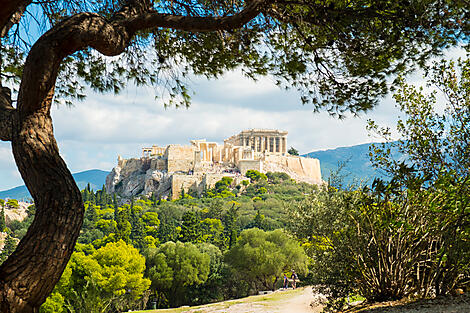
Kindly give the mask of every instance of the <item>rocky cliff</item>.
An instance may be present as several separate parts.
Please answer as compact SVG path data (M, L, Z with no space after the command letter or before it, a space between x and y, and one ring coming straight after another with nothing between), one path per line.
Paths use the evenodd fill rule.
M171 193L172 181L172 175L161 169L159 162L155 159L118 159L118 164L110 173L106 179L106 189L108 193L116 193L121 196L127 198L134 196L155 194L162 197L166 197Z
M286 173L296 180L313 184L320 184L324 183L321 179L320 165L318 160L294 156L269 156L262 160L244 160L239 162L239 168L218 163L197 164L197 171L180 166L176 169L186 169L169 171L169 161L164 158L140 158L126 159L118 158L118 164L106 178L106 189L108 193L115 193L122 197L127 198L144 195L149 196L153 194L162 198L178 198L182 190L189 192L193 191L200 195L208 188L213 188L216 182L226 176L232 177L235 185L247 179L244 175L248 169L254 169L263 172L282 172Z

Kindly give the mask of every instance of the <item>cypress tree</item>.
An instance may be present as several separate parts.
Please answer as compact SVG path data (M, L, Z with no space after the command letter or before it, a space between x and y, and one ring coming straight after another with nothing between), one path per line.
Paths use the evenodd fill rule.
M8 234L5 239L5 243L3 249L0 253L0 264L4 262L8 257L10 255L11 255L16 248L16 241Z
M3 232L4 231L6 227L5 216L4 206L2 206L0 212L0 232Z

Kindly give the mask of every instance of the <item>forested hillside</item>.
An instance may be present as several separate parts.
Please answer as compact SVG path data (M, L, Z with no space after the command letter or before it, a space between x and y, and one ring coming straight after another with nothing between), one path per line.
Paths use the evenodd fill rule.
M171 201L155 198L133 199L124 204L117 195L110 196L103 190L94 191L88 186L82 192L86 210L84 222L76 249L62 278L52 295L42 307L42 312L63 312L58 308L74 308L74 312L108 312L149 307L163 307L205 303L229 299L280 287L282 283L281 275L295 268L299 275L307 275L307 256L297 240L284 231L288 224L286 207L294 203L298 203L317 190L316 186L295 182L285 173L270 173L266 175L255 171L248 171L247 176L251 179L234 186L232 179L227 177L218 182L214 189L208 190L200 199L184 193L178 200ZM23 222L13 222L6 228L9 238L21 239L34 216L34 205ZM13 249L3 251L3 259Z

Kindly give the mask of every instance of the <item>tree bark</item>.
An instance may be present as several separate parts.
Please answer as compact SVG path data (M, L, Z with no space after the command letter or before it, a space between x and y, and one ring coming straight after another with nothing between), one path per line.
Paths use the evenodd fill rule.
M150 11L148 1L129 1L127 5L110 20L93 13L81 13L73 16L56 25L42 36L32 47L25 62L17 103L17 109L13 108L7 91L0 93L0 140L11 141L14 157L22 177L35 202L36 208L35 219L15 251L0 267L0 311L5 313L22 312L37 312L58 281L72 253L82 225L84 210L80 193L67 166L59 154L59 150L54 137L50 108L54 93L54 87L61 62L65 57L88 47L94 48L105 55L112 56L122 53L136 32L147 28L164 27L193 31L209 31L236 28L243 25L259 14L259 9L264 0L253 0L239 13L232 16L199 18L195 17L173 16ZM0 28L2 24L2 18L9 19L0 13ZM22 4L28 1L15 1Z

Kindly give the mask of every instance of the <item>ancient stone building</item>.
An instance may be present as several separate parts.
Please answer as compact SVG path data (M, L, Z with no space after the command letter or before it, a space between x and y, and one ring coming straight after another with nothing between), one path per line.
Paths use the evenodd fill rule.
M250 129L225 139L223 145L216 142L209 142L204 139L196 140L191 140L189 145L169 145L165 147L154 146L142 148L142 158L126 160L119 157L117 167L108 175L106 188L109 192L120 191L127 196L146 195L156 192L163 196L170 193L172 198L177 198L182 190L194 190L200 193L206 188L212 188L214 184L224 176L232 176L237 183L246 178L242 176L250 169L257 170L261 172L284 172L290 175L293 179L314 184L322 184L319 160L315 159L289 155L287 153L287 131L264 129Z

